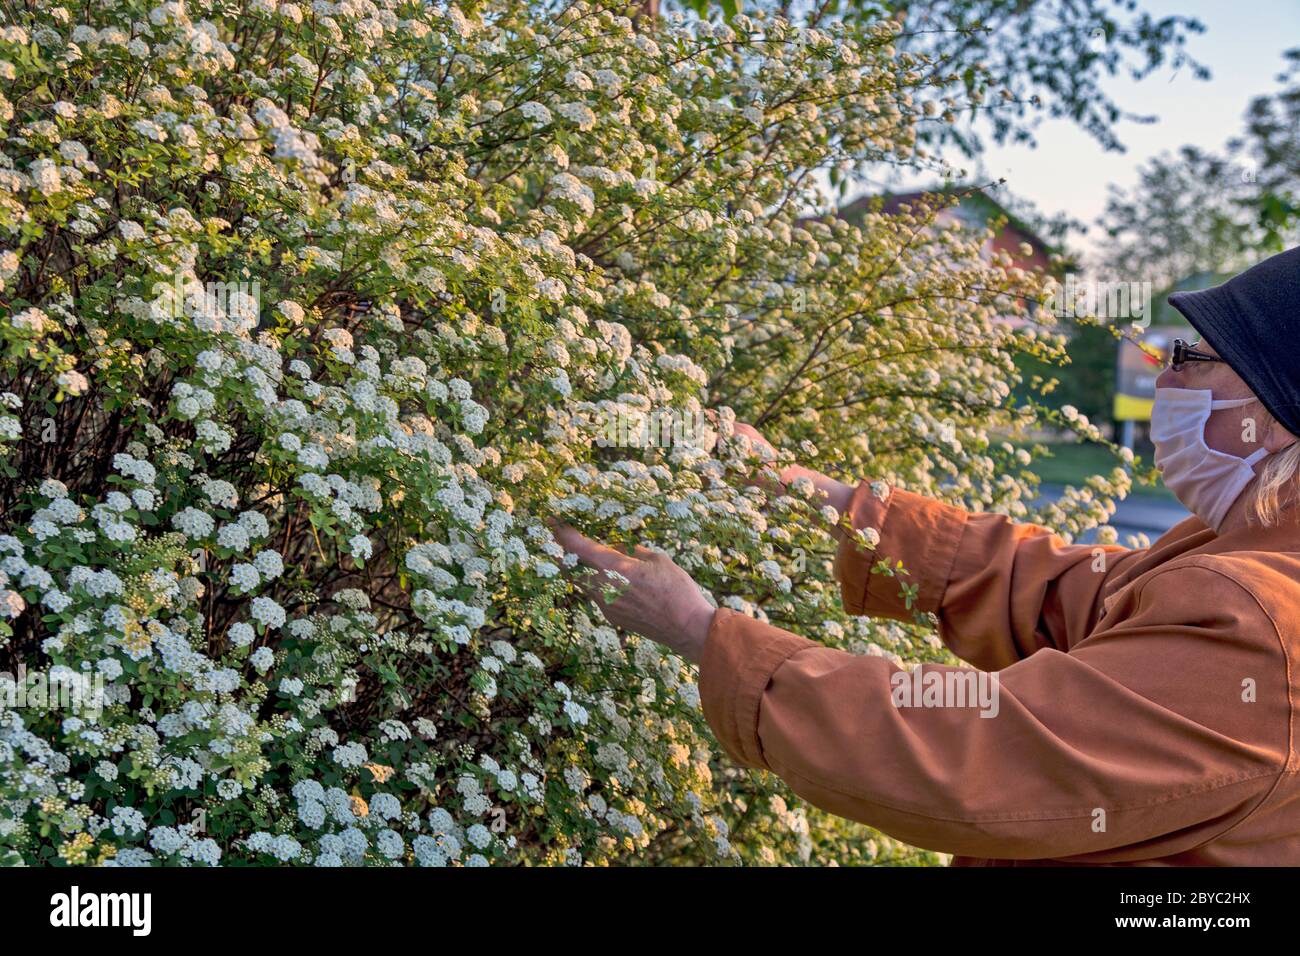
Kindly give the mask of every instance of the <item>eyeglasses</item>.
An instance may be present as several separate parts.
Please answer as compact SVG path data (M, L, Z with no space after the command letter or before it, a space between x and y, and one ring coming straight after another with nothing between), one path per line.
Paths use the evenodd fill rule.
M1222 358L1197 350L1195 345L1200 343L1190 344L1182 339L1175 339L1169 359L1169 366L1174 372L1181 371L1184 364L1194 361L1207 362L1223 362Z

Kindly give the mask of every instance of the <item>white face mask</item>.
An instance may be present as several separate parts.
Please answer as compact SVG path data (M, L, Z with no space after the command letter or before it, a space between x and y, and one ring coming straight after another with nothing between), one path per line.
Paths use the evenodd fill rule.
M1214 400L1210 389L1157 388L1151 419L1150 435L1155 447L1155 463L1168 487L1187 508L1217 532L1228 511L1254 477L1253 465L1269 453L1262 446L1245 459L1210 448L1204 438L1205 426L1213 410L1245 406L1256 399Z

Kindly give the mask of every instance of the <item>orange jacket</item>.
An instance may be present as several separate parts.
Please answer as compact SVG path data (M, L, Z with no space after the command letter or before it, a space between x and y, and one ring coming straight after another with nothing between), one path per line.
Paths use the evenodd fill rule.
M978 676L967 668L923 664L920 675L903 675L891 660L832 649L725 608L716 612L702 656L700 686L704 714L727 753L742 765L772 770L814 806L866 823L909 844L957 855L954 865L1034 863L1300 865L1300 792L1296 776L1293 650L1300 639L1300 524L1236 530L1217 536L1195 517L1183 521L1146 550L1067 544L1047 530L989 513L973 513L898 489L878 498L864 482L855 489L850 508L854 528L873 527L881 536L873 554L845 539L835 561L848 612L911 620L899 583L918 585L914 607L937 616L943 641L960 659L997 676L996 715L978 705L918 706L895 690L901 682ZM901 560L909 575L892 577L870 571L879 559Z

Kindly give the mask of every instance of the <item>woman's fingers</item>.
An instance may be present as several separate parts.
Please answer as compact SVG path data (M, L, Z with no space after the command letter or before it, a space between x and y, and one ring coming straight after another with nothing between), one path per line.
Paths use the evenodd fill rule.
M575 581L578 590L598 607L610 625L640 634L667 646L693 661L699 661L713 611L708 602L688 573L675 564L665 552L645 546L632 546L628 554L587 537L556 519L546 519L558 543L596 573Z
M568 525L553 520L549 523L558 542L569 552L576 554L582 563L602 571L609 570L624 574L635 564L635 558L588 538Z
M774 448L768 440L754 427L746 423L736 422L734 426L734 433L737 435L742 435L748 438L754 443L770 450L774 451Z
M610 604L618 598L620 589L627 586L621 582L616 582L607 578L604 572L597 571L588 575L584 575L575 581L575 585L580 594L588 600L600 607L603 612L608 612Z

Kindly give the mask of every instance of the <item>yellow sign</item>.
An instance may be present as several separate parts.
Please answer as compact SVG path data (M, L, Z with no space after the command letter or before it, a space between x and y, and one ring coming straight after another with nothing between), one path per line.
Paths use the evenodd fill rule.
M1117 377L1113 416L1116 421L1149 421L1154 400L1156 380L1164 368L1163 360L1148 353L1131 342L1124 340L1119 343L1117 358ZM1168 354L1174 338L1188 334L1183 328L1166 326L1147 329L1142 336L1143 343L1161 354Z
M1116 394L1114 400L1113 418L1118 421L1132 420L1137 421L1146 421L1150 420L1154 400L1150 398L1143 398L1122 394Z

